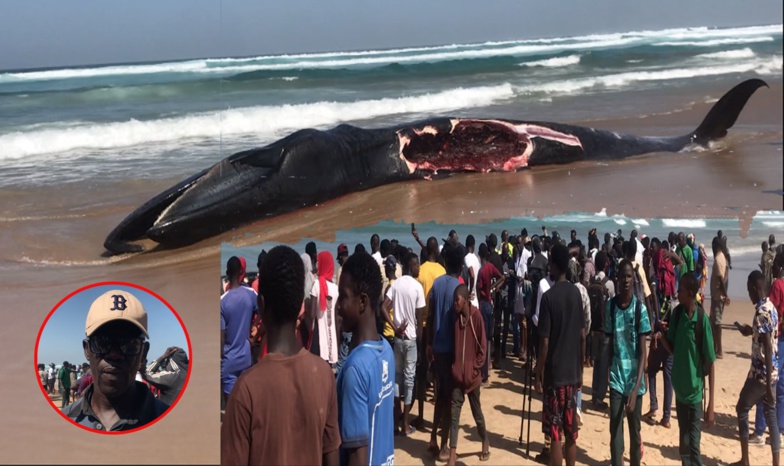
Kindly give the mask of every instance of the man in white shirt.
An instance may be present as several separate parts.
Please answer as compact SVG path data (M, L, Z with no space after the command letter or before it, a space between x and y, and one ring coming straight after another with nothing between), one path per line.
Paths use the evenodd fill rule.
M469 276L469 285L468 283L471 305L478 308L479 304L478 298L476 292L476 287L478 279L478 274L481 267L481 263L477 255L474 253L475 249L475 239L473 235L468 235L466 238L466 247L468 251L465 258L465 265L468 270Z
M413 253L408 253L404 259L403 276L393 282L386 294L382 307L382 317L391 325L395 332L394 345L396 376L395 399L396 429L399 422L399 405L402 400L404 407L402 419L402 435L407 436L414 432L414 428L409 425L409 417L413 402L413 391L417 360L417 330L422 324L416 317L423 315L425 306L425 299L423 287L417 279L419 275L420 266L418 256ZM394 319L389 313L394 308Z

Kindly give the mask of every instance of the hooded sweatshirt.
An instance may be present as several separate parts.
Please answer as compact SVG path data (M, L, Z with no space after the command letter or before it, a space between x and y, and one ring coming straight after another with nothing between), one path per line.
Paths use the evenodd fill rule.
M460 315L455 319L454 336L454 361L452 365L452 370L455 386L462 389L468 394L480 386L482 379L482 370L485 362L487 342L482 316L476 307L470 305L470 313L468 319Z

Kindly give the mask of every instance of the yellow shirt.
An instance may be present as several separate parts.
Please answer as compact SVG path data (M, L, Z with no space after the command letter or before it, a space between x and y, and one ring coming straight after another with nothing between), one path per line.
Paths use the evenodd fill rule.
M648 284L647 276L641 264L638 269L638 272L640 276L642 283L644 296L647 298L651 295L651 291ZM638 264L635 261L631 261L632 266L634 271Z
M395 338L395 332L392 326L388 322L384 324L383 336L387 338ZM386 292L389 288L393 284L395 280L389 280L389 286L385 290L384 296L386 296ZM394 312L391 308L389 313L391 318L394 319Z
M422 320L424 325L428 315L429 297L429 293L436 278L446 274L445 268L436 262L428 261L420 265L420 271L419 276L417 279L422 286L424 292L426 305L425 308L425 313Z

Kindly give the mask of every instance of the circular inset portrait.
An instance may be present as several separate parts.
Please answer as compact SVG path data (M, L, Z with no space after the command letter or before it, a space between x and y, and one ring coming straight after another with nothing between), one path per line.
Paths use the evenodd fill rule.
M191 347L186 328L175 310L157 294L138 285L120 282L103 282L84 287L68 295L53 308L42 325L36 344L37 381L49 402L62 416L78 426L91 431L109 434L128 433L148 427L164 417L176 404L186 389L191 369Z

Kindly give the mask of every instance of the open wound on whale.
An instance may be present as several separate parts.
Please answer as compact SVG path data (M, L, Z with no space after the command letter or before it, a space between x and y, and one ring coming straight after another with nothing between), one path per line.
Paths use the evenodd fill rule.
M535 148L535 138L542 138L565 145L583 148L578 137L542 126L530 124L518 124L497 120L471 119L452 119L449 131L429 125L407 131L401 130L397 132L400 150L399 155L412 174L418 170L431 172L435 175L439 171L472 171L479 172L502 171L514 171L528 166L528 161Z

